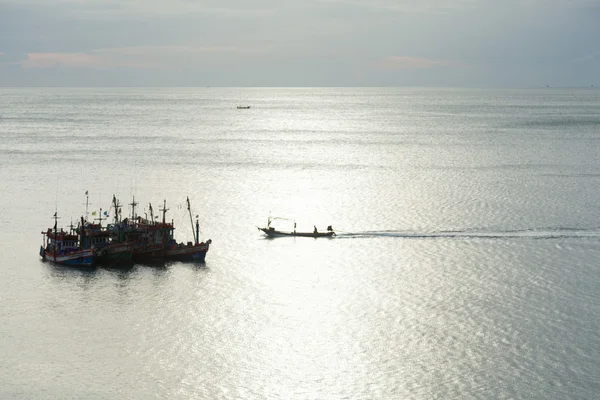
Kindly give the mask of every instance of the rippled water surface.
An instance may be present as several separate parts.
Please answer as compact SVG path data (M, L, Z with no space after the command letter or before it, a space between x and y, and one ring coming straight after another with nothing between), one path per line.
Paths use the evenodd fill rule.
M0 398L171 399L593 399L600 394L600 91L556 89L508 91L408 89L0 89L0 186L3 196L0 260ZM56 210L64 227L86 213L86 189L90 195L88 212L109 209L113 193L124 203L139 201L139 213L148 213L150 202L156 210L165 198L180 241L191 240L192 233L184 204L187 195L201 223L201 238L213 240L205 265L171 263L125 268L70 269L41 262L36 252ZM264 226L270 213L276 227L309 230L333 225L339 235L332 239L288 238L266 239L255 227Z

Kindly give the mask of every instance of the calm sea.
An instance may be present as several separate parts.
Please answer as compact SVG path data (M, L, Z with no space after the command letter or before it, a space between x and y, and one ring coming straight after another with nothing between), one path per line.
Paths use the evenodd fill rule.
M600 388L600 89L482 90L438 89L270 88L102 89L0 89L0 226L0 399L596 399ZM86 190L89 194L87 212L115 214L109 206L114 193L124 205L125 216L135 195L140 216L166 203L180 241L192 240L190 220L184 205L189 195L194 216L199 215L202 240L213 239L205 265L177 263L83 270L59 267L39 261L40 232L53 225L52 215L57 211L63 228L86 213ZM275 226L289 230L295 220L299 230L332 227L339 233L332 239L289 238L265 239L257 229L272 215Z

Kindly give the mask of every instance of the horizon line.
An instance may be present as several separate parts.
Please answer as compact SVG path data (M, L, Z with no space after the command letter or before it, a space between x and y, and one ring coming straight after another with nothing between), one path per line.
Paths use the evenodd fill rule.
M422 85L321 85L309 86L281 85L265 86L261 85L255 86L245 86L205 85L102 85L0 85L0 89L17 89L21 88L26 89L43 89L47 88L58 89L62 88L69 89L124 88L139 89L150 88L178 88L211 89L264 89L287 88L291 89L314 88L411 88L434 89L594 89L599 88L592 84L587 86L558 86L542 85L520 86L498 85L483 86L437 85L426 86Z

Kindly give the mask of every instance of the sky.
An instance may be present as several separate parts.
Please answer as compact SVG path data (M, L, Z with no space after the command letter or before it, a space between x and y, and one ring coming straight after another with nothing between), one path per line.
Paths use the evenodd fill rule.
M0 86L224 86L229 87L322 86L526 87L600 87L600 0L203 0L0 0Z

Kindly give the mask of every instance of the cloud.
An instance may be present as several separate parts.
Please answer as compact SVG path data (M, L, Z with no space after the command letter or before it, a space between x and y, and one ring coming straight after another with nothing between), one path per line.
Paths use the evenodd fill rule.
M164 46L141 46L97 49L89 52L44 52L30 53L16 63L27 69L62 68L111 68L122 67L148 69L155 69L174 70L175 61L179 59L179 63L193 64L199 61L198 57L207 56L234 54L260 54L261 50L251 48L188 46L182 45Z
M458 62L447 60L441 60L422 58L403 56L388 56L374 63L374 66L379 69L387 70L408 69L427 69L439 67L449 67L454 68L462 66L462 64Z
M104 68L123 67L146 68L151 66L140 63L134 63L93 54L83 53L29 53L26 60L20 63L23 68L54 68L58 67L67 68Z
M257 49L229 46L202 46L180 45L148 45L146 46L138 46L114 48L106 48L93 50L94 53L111 54L116 54L132 56L157 56L173 54L195 54L218 53L256 53L261 51Z
M596 52L588 54L580 57L578 57L570 61L571 64L578 64L591 62L595 60L600 60L600 52Z
M7 64L11 64L18 63L22 61L27 59L27 54L14 53L10 52L0 52L0 64L4 63Z
M317 0L322 3L335 4L342 6L350 6L359 7L376 11L386 11L412 13L435 13L446 10L472 8L478 6L481 0L425 0L421 1L407 0Z

